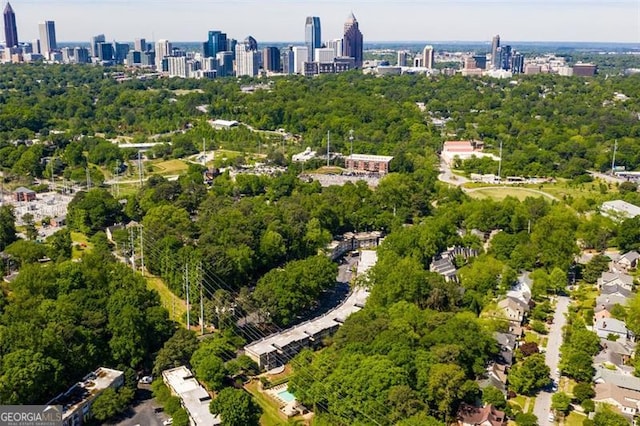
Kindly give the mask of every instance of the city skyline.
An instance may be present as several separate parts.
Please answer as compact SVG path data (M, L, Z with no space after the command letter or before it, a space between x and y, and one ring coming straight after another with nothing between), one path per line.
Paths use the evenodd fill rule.
M307 16L318 16L323 22L323 41L340 38L344 21L352 11L357 17L367 42L386 41L474 41L487 40L491 34L502 34L514 41L567 41L640 43L640 3L632 0L563 0L521 1L495 0L491 1L457 0L450 2L439 0L407 0L388 2L377 0L360 0L342 3L333 0L304 2L293 0L248 0L230 3L216 0L201 2L190 1L176 2L139 0L127 3L120 0L105 0L97 4L88 0L62 1L32 0L24 3L18 0L12 3L22 40L32 40L38 36L38 23L46 20L56 22L57 40L62 41L87 41L97 33L105 33L107 40L129 40L144 37L151 41L161 39L180 41L198 41L212 28L217 28L238 39L251 35L262 41L304 41L304 22ZM443 19L431 19L428 28L423 25L425 16L441 16ZM247 6L254 4L260 8L259 12ZM186 25L175 25L182 21Z

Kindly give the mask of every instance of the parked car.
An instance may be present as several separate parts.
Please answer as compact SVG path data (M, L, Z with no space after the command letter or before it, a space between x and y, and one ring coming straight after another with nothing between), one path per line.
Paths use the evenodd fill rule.
M139 381L139 383L144 384L151 384L153 381L153 377L151 376L143 376Z
M163 420L163 425L166 426L172 425L173 421L173 420L174 419L170 418L168 419L164 421Z

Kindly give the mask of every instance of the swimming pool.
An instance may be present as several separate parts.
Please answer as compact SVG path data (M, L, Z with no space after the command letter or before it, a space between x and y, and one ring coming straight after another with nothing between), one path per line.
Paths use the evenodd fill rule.
M295 401L296 397L287 390L285 390L278 393L277 394L277 395L279 398L287 403Z

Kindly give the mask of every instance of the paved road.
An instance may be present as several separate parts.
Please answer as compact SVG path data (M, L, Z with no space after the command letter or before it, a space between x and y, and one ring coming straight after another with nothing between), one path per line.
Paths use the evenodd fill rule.
M617 184L627 181L624 179L616 176L612 176L608 174L601 173L589 170L588 173L594 177L605 181L609 183Z
M456 186L460 186L470 181L467 178L453 174L449 166L443 161L441 161L440 166L441 173L438 175L438 179L443 182Z
M548 337L548 341L546 349L545 360L550 369L552 377L556 380L555 372L558 367L560 356L560 347L562 343L562 330L566 322L566 315L571 300L567 296L563 296L558 298L556 309ZM543 390L538 395L536 399L533 413L538 417L538 425L542 426L554 424L548 420L548 416L551 411L551 399L552 393Z

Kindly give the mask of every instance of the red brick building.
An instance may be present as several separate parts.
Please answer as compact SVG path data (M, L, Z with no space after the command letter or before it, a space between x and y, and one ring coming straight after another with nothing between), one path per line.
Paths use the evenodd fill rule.
M14 193L15 201L20 202L27 201L32 201L36 199L36 192L27 188L21 187L19 187Z
M352 154L345 158L346 169L358 173L375 173L383 175L389 173L389 164L393 157L391 156L384 156L360 154Z

